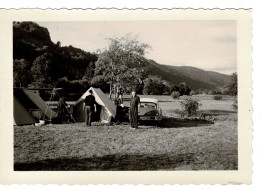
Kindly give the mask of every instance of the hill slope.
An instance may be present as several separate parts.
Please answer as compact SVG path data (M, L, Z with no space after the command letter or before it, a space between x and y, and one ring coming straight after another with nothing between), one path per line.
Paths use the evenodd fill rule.
M217 87L221 87L227 85L230 81L230 75L221 74L216 72L208 71L207 71L193 67L180 66L180 67L177 66L161 65L152 60L148 60L150 61L146 64L145 75L157 75L161 77L161 78L170 82L174 84L178 84L182 82L185 82L194 89L200 89L198 88L207 89L213 89Z

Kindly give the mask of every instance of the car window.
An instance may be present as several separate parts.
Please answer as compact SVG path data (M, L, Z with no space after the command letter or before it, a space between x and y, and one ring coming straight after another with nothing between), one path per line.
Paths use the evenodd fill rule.
M141 102L140 107L143 107L146 108L144 107L149 108L156 108L156 104L155 103L147 102Z

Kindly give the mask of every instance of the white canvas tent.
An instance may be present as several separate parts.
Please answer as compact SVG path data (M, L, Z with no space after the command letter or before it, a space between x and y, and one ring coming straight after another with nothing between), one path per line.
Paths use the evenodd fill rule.
M99 119L103 122L108 123L111 121L112 117L115 117L116 113L116 107L109 99L99 88L95 88L91 87L83 94L73 106L73 116L75 120L81 122L85 120L85 111L83 110L83 106L85 98L90 94L88 90L92 90L96 101L99 106L98 112Z

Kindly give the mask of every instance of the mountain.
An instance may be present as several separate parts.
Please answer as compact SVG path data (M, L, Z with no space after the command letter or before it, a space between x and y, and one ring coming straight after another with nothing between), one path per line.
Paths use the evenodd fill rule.
M32 22L13 22L13 50L14 68L14 76L18 76L13 80L23 86L29 86L33 83L38 85L38 87L51 86L57 86L57 81L61 81L60 86L72 92L78 90L83 91L90 85L90 81L93 76L95 66L94 62L98 59L98 55L88 52L72 46L61 46L60 41L56 44L51 41L50 35L48 29L40 26L36 23ZM152 60L147 60L144 65L144 77L155 75L172 84L179 84L184 82L193 89L213 89L218 87L222 87L228 84L230 80L231 76L210 71L206 71L194 67L161 65ZM23 72L27 75L35 76L32 78L28 77L22 80L19 76L23 76L23 73L15 73L16 72Z
M170 82L170 83L177 84L184 82L188 85L192 87L191 88L195 90L200 88L205 89L212 89L225 86L230 83L231 76L211 71L207 71L193 67L183 66L175 66L163 65L159 64L152 60L149 60L147 64L145 65L146 69L145 70L145 74L146 76L151 75L157 75L161 77L163 79Z
M207 83L217 87L219 87L227 85L230 81L230 75L227 75L216 72L210 71L206 71L195 67L183 66L178 67L174 66L167 66L167 68L175 69L185 75L190 77L191 79L202 82L205 81L207 81Z

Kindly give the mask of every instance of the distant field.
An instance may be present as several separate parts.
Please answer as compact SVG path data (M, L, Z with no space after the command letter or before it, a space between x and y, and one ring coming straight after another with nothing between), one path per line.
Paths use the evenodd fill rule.
M210 121L182 119L178 118L174 111L180 107L179 100L174 100L169 96L157 96L161 102L160 103L165 117L159 127L153 126L149 124L140 126L140 129L136 130L131 129L128 123L109 126L98 123L89 128L85 127L84 123L55 125L46 125L41 127L31 126L14 126L14 169L17 170L129 170L237 170L238 166L237 149L237 114L232 107L233 98L227 97L222 100L214 100L208 96L196 96L203 105L200 111L210 114L214 117L214 122Z

